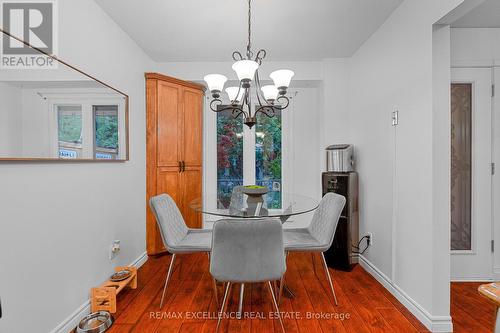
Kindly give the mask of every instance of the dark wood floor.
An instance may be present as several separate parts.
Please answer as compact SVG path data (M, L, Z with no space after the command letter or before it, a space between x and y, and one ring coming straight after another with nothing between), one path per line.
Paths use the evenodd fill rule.
M319 257L315 257L315 273L311 254L300 253L291 255L288 262L287 283L296 294L296 298L292 300L284 298L280 310L286 312L284 321L286 332L353 332L357 333L370 332L427 332L424 326L384 288L358 265L352 272L331 271L340 306L336 307L332 304L327 281L321 268ZM123 333L138 332L143 333L214 332L216 323L216 311L206 255L181 255L168 290L166 301L160 312L159 306L162 286L170 256L149 259L139 271L139 287L135 290L125 290L119 295L118 310L115 315L116 321L109 333ZM477 295L477 284L461 284L453 284L452 311L456 332L492 332L494 307ZM244 311L255 318L224 320L220 332L279 332L279 323L275 320L260 317L272 311L271 299L263 284L253 284L245 288ZM238 293L239 288L233 288L228 311L233 314L237 311ZM333 317L326 319L305 319L308 313L314 315L327 314ZM302 316L299 320L292 316Z
M472 332L477 333L482 333L493 332L493 330L495 319L495 306L485 298L479 295L477 289L483 283L477 283L452 283L451 290L451 311L454 327L454 332L459 333L468 333Z

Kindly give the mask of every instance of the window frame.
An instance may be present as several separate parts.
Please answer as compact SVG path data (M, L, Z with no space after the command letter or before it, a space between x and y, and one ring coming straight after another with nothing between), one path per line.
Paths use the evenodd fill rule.
M94 150L95 143L94 130L94 110L93 106L114 105L118 105L118 152L116 160L127 159L126 142L126 101L111 94L93 93L76 94L70 93L68 94L51 94L47 99L49 111L53 114L49 126L49 131L51 146L50 148L53 156L59 157L58 122L58 113L57 107L60 105L81 105L82 109L82 155L76 159L96 160Z
M205 99L203 117L204 136L203 159L204 163L203 174L203 198L207 197L216 198L217 192L217 113L212 111L209 106L211 97L206 94ZM282 181L281 190L283 203L286 197L286 193L294 193L292 177L293 172L293 159L291 147L293 135L293 118L291 114L294 110L293 103L290 103L289 107L282 112L282 145L281 177ZM256 125L251 128L243 124L243 185L255 184L256 178L256 174L255 133ZM216 209L217 205L216 199L211 202L203 202L203 205L209 209ZM220 218L203 214L203 223L212 222ZM291 100L298 93L289 89L287 95ZM225 101L223 96L223 103L227 104L230 101Z

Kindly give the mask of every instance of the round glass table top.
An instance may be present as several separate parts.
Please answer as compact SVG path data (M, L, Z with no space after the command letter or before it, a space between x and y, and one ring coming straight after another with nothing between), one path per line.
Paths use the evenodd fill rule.
M268 207L266 201L266 194L259 196L249 196L243 193L233 193L230 200L222 200L215 195L208 195L194 200L188 205L194 210L205 214L235 218L262 218L267 217L280 218L284 220L291 216L310 212L316 209L319 203L318 200L298 194L282 193L281 207Z

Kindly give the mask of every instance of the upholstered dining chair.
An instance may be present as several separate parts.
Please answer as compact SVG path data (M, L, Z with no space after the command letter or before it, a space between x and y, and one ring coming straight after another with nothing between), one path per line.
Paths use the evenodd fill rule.
M284 243L286 253L293 252L317 252L321 253L323 265L334 299L335 305L338 305L337 300L329 270L325 260L324 253L331 247L340 216L346 202L345 197L334 193L327 193L322 199L317 210L315 211L311 222L309 226L305 228L290 228L284 229Z
M281 222L276 219L262 219L258 220L238 219L230 220L220 220L216 222L213 229L212 250L210 261L210 272L217 281L225 282L225 291L216 329L217 333L228 301L228 296L231 284L236 283L247 283L266 282L277 314L279 310L275 295L270 281L282 280L286 267L283 242L283 234ZM278 316L281 327L284 333L284 328L281 317Z
M150 198L149 204L151 209L155 216L160 232L161 237L166 248L172 255L170 263L166 277L160 304L160 309L162 308L167 288L173 269L177 253L181 254L203 252L210 253L211 249L212 231L205 229L191 229L187 227L183 218L174 200L167 194L162 194Z

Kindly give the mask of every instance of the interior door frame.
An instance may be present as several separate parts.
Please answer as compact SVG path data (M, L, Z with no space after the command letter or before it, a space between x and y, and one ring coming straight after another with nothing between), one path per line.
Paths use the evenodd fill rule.
M478 195L477 186L477 160L476 162L477 152L476 146L477 140L477 117L476 112L478 103L477 96L477 80L467 80L453 79L453 74L452 75L451 84L457 84L464 83L472 85L472 105L471 124L472 128L471 137L471 223L471 250L450 250L450 256L459 255L476 255L478 251L478 233L477 229L478 215L478 204L477 199ZM490 162L494 161L494 115L493 96L491 96L490 105L490 156ZM494 253L491 253L490 260L490 268L489 277L485 278L458 278L451 275L451 281L489 281L493 280L495 276L494 262ZM490 215L490 228L491 239L495 240L494 229L494 205L493 182L493 175L490 174ZM492 67L462 67L452 68L452 73L455 70L490 70L490 81L493 85L494 79L494 72ZM453 267L451 267L451 274L453 274Z

